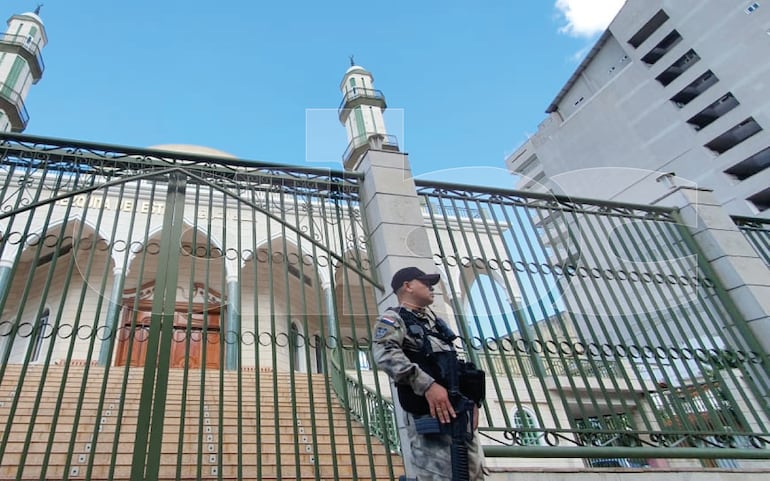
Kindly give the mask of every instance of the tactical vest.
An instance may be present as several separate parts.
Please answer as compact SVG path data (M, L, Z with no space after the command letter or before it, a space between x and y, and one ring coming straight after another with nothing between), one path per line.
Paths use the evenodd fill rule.
M429 336L435 337L449 346L456 337L443 320L436 318L434 327L430 327L427 320L423 321L411 311L402 307L388 309L397 313L404 322L408 336L416 340L422 346L417 350L413 350L405 346L404 352L411 362L415 363L438 383L446 387L446 383L435 360L437 356L451 355L456 356L453 346L451 351L433 352ZM398 398L403 409L415 415L429 414L429 406L425 397L415 393L409 384L397 384Z

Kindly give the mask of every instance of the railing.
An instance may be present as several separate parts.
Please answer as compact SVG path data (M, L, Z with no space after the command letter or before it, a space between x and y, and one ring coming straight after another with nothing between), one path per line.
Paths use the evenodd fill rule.
M344 152L342 158L344 164L347 165L351 158L359 156L368 147L384 149L385 150L398 150L398 142L397 137L393 135L367 132L352 139ZM371 145L370 138L374 136L378 136L382 137L381 145Z
M371 99L384 104L385 98L381 90L353 87L346 91L337 110L341 113L346 108L346 104L353 102L354 100L365 99Z
M460 337L457 347L487 372L488 386L481 431L486 439L485 454L496 457L581 457L585 459L648 459L689 458L770 459L770 408L765 401L770 394L767 356L674 209L416 180L431 235L434 262L443 279L436 292L450 293L443 298ZM728 437L739 441L713 442ZM463 215L479 211L483 216Z
M757 253L764 261L766 265L770 266L770 219L765 219L733 216L732 219L742 232L750 243L755 249Z
M367 354L380 286L370 262L364 211L358 195L361 175L198 155L0 133L0 391L0 465L11 478L60 479L75 469L87 479L143 477L212 478L396 479L402 473L389 394ZM676 466L700 466L699 459L770 459L769 361L674 210L419 181L417 185L425 211L435 268L442 276L437 307L458 332L457 349L487 372L487 394L480 424L485 453L504 467L527 464L574 468L576 462L627 466L683 458ZM169 448L178 455L170 468L159 457Z
M332 383L335 392L339 400L349 411L353 418L365 424L369 432L380 440L394 452L400 452L400 440L397 431L393 401L389 398L360 382L340 366L340 358L343 365L353 372L357 370L370 370L368 349L335 349L331 357Z
M0 43L4 43L19 46L31 54L34 58L36 62L37 73L36 78L41 75L45 68L41 50L39 44L31 42L28 36L5 33L0 38Z
M29 115L23 100L21 93L13 89L5 83L0 83L0 96L13 106L14 111L18 113L19 122L21 123L20 127L14 130L24 130L29 120Z

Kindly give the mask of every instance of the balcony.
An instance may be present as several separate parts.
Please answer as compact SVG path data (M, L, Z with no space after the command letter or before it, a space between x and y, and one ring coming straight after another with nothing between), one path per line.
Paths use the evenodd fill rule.
M0 52L15 54L20 56L26 60L29 65L34 84L41 78L45 68L39 44L32 42L30 37L5 33L0 38Z
M351 168L357 164L359 159L363 156L363 153L371 148L377 150L384 150L398 152L399 150L397 138L392 135L373 133L368 133L355 137L349 144L342 156L343 164L346 168Z
M363 104L368 105L374 105L379 107L384 110L386 106L385 98L382 92L378 90L353 87L350 90L346 91L338 109L339 120L344 123L350 114L351 110L358 106Z
M4 110L8 116L11 124L11 130L14 132L22 132L26 127L29 119L29 115L23 101L21 94L13 89L5 83L0 83L0 109Z

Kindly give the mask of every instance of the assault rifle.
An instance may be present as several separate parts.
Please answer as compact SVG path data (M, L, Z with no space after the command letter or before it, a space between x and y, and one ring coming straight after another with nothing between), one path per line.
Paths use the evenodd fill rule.
M462 364L458 361L456 352L451 351L434 353L434 360L440 369L442 380L446 382L445 386L448 392L449 398L456 415L448 425L439 423L438 419L428 416L422 416L415 419L415 427L417 432L421 434L450 434L452 439L451 451L452 481L469 481L469 465L467 443L473 439L473 415L475 403L460 392L460 368Z

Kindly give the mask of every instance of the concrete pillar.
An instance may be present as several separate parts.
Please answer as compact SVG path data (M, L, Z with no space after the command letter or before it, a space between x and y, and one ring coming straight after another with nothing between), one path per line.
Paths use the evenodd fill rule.
M125 277L122 268L115 268L113 271L113 287L105 320L104 331L101 337L101 342L98 361L98 365L102 366L106 366L110 358L112 347L114 347L114 339L117 334L120 314L122 307L122 297Z
M376 298L380 312L391 306L397 306L396 296L390 288L390 280L396 271L407 266L416 266L428 273L436 272L422 210L406 154L399 152L380 150L381 140L375 135L370 138L369 149L353 168L365 175L361 190L361 204L364 211L369 234L368 247L371 251L377 276L384 289L377 291ZM404 464L407 476L413 472L413 457L406 435L405 414L395 401L396 421L400 436ZM442 316L445 310L437 292L434 310ZM397 400L396 388L391 384L392 399Z
M240 284L236 276L227 278L227 288L228 292L227 301L227 320L224 345L225 351L225 370L237 370L238 366L238 356L241 344L240 339L241 324L240 295Z
M12 272L12 262L7 260L2 260L0 263L0 300L5 299L11 286L10 284ZM10 321L6 321L10 324L4 324L0 325L0 361L5 358L6 351L9 347L11 343L11 333L12 331ZM0 318L0 322L2 322L3 318Z
M701 250L721 281L731 299L766 353L770 352L770 271L763 261L727 213L718 203L710 190L672 185L669 192L658 200L655 204L679 208L682 218L694 237Z
M327 315L328 323L327 330L329 339L336 345L338 338L338 326L336 316L334 298L334 291L331 283L325 283L322 287L327 308Z

